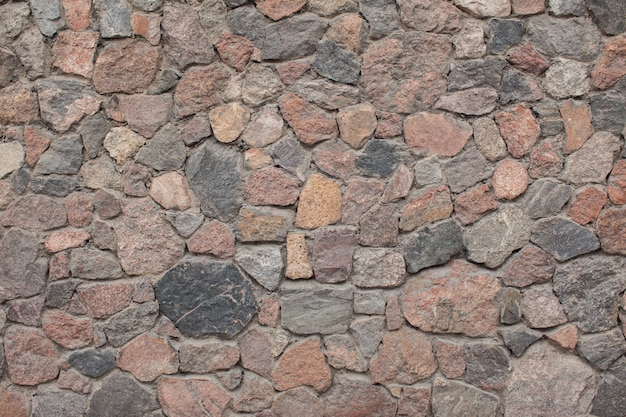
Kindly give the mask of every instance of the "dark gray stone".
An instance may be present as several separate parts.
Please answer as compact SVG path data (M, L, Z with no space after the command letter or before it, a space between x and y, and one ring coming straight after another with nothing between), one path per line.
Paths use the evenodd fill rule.
M95 220L92 225L91 235L94 245L98 248L104 250L110 250L116 252L117 250L117 241L116 236L114 230L111 226L104 222Z
M51 143L47 151L42 154L33 172L33 176L51 174L61 174L72 175L77 174L83 162L82 149L83 149L81 137L78 135L70 135L72 136L56 139Z
M363 175L381 178L389 177L403 161L407 159L409 155L405 147L387 140L376 139L368 141L361 155L357 157L356 164Z
M608 35L617 35L626 31L626 3L622 0L586 0L587 7L591 12L601 30Z
M180 74L176 71L169 69L164 69L157 74L153 82L146 91L146 94L151 95L157 95L165 92L171 89L176 86L180 78Z
M505 287L501 289L496 298L500 305L500 322L503 324L512 324L519 323L522 318L522 296L520 292L513 288Z
M522 20L515 20L493 19L489 21L488 28L488 36L487 45L490 53L496 54L500 54L506 51L507 49L521 41L524 31Z
M510 70L505 72L502 78L502 86L500 91L499 102L502 104L521 102L530 102L540 100L543 96L540 88L531 76L516 70Z
M361 352L366 359L371 359L376 352L383 338L385 321L384 317L367 317L353 320L350 325L350 330Z
M408 273L416 273L422 269L438 265L444 264L457 255L461 254L464 250L462 231L461 227L453 220L447 220L443 222L435 225L429 225L411 233L404 247L404 255Z
M241 246L237 248L235 259L239 266L262 286L268 290L273 291L277 289L280 283L284 265L280 246L268 245L256 245L254 246Z
M618 92L610 91L601 93L590 95L589 99L591 108L593 126L597 132L603 130L618 134L623 130L626 124L626 94L619 94Z
M588 19L581 18L559 19L543 14L532 18L527 22L527 33L530 37L530 41L538 51L552 57L560 56L586 62L590 61L596 58L599 52L600 33L594 24Z
M192 235L200 226L206 217L201 213L190 213L174 211L166 212L166 219L174 226L181 236L186 238Z
M20 168L12 174L10 178L12 187L16 194L21 195L25 191L29 184L31 179L31 172L26 168Z
M589 256L577 259L558 266L553 278L554 289L560 301L569 320L576 323L582 332L598 332L608 330L617 325L618 310L621 300L620 294L626 289L626 277L623 259L616 257Z
M472 344L466 349L465 356L466 369L465 376L466 381L478 387L492 391L501 389L505 387L509 372L509 361L507 353L505 349L497 344Z
M235 8L243 5L249 1L247 0L224 0L224 3L230 8Z
M291 91L295 93L307 101L315 104L327 110L338 110L360 102L360 90L356 87L341 84L337 84L322 78L318 78L313 80L301 79L291 87Z
M280 296L282 326L292 332L298 334L323 334L344 333L348 328L352 319L352 308L353 290L349 287L327 287L319 285L288 285L282 285Z
M551 255L560 262L588 253L600 248L600 241L594 232L568 219L555 217L538 221L534 228L531 237L531 241Z
M149 302L130 307L115 315L108 319L104 327L104 331L109 342L114 347L118 347L124 344L140 334L145 332L153 327L158 316L159 307L157 302Z
M71 299L77 286L79 285L80 281L73 279L68 279L60 281L56 281L49 284L47 289L45 301L45 307L61 308L67 305Z
M464 417L497 417L501 416L499 399L494 395L467 384L461 382L445 380L437 378L434 384L431 403L433 415L435 417L447 417L461 415Z
M233 147L212 142L207 142L194 152L189 158L186 165L186 173L191 187L199 201L202 211L206 216L216 218L226 222L231 221L238 215L242 202L243 193L240 174L241 164L241 155Z
M159 302L161 311L187 336L221 335L231 337L240 332L248 323L257 311L250 281L232 263L208 261L206 262L184 262L165 273L163 277L155 286L156 297Z
M162 0L130 0L133 6L148 12L155 11L160 8L162 4Z
M271 21L253 7L240 7L228 12L226 19L228 26L232 31L235 34L246 37L250 41L259 48L263 47L265 39L266 27Z
M267 26L262 49L262 60L284 60L300 58L315 53L318 42L326 31L328 25L316 15L311 13L303 13L271 24Z
M87 116L80 124L79 131L82 137L83 145L86 151L87 156L92 159L97 157L99 151L102 146L104 139L111 128L111 125L102 112L99 112L91 116Z
M395 1L393 0L361 0L359 3L360 11L367 21L370 28L370 37L373 39L379 39L391 33L399 28L399 17Z
M10 228L4 235L0 243L0 277L0 302L12 299L29 297L41 293L45 287L47 268L47 260L37 258L39 246L37 238L31 233L15 228Z
M38 27L42 34L48 37L52 37L57 31L65 25L65 23L61 15L61 4L60 0L30 0L31 13Z
M116 354L114 350L110 349L87 349L74 352L69 356L68 361L71 366L82 374L93 378L97 378L103 375L115 367L115 362Z
M87 408L87 396L66 390L58 391L46 391L39 389L33 399L32 417L83 417Z
M564 184L559 183L546 179L540 179L531 184L520 201L520 203L526 214L533 219L543 218L557 215L569 200L573 191L572 187Z
M549 99L545 99L531 107L536 116L536 119L540 126L541 132L544 136L555 136L564 130L564 125L558 108L555 102Z
M5 367L4 347L3 345L4 344L0 344L0 373L4 373ZM5 321L6 323L6 320Z
M312 67L321 75L334 81L350 84L356 84L360 71L360 62L358 56L353 52L348 50L336 43L330 40L323 40L318 43L316 57Z
M14 54L4 50L0 50L0 88L4 88L15 81L19 79L19 60Z
M132 36L131 17L132 10L131 6L127 0L95 0L94 3L99 22L100 30L100 35L104 38L120 38Z
M85 248L73 249L71 253L70 269L73 277L92 280L121 278L123 274L121 267L115 255L111 253L95 249Z
M455 193L460 193L473 185L485 179L490 177L493 172L493 167L483 155L475 148L470 148L449 160L442 165L451 191Z
M623 400L626 395L626 358L622 357L613 364L604 375L599 385L598 390L593 400L591 412L595 415L601 417L620 417L626 415L626 402Z
M181 168L186 158L186 148L175 125L168 124L156 133L154 137L145 144L136 155L136 161L152 168L158 171L173 171Z
M303 182L306 178L305 174L309 167L311 162L311 155L302 145L300 141L296 138L294 134L289 133L272 146L271 152L276 164L291 173L295 175Z
M577 349L581 356L602 370L607 370L611 365L615 361L623 355L626 351L626 341L621 330L616 328L606 332L591 334L584 334L579 337Z
M451 64L451 69L448 78L448 91L454 91L483 86L490 86L499 90L504 67L506 64L506 60L496 57L489 56L484 59L469 60L464 62L460 65L456 64Z
M529 328L522 324L517 324L519 325L509 327L501 328L499 332L506 346L516 357L520 357L525 352L528 347L538 340L542 338L542 333L538 331Z
M49 176L33 177L29 184L31 189L34 193L45 194L60 197L64 197L68 195L78 187L78 181L75 177L58 175L47 175Z
M150 411L160 408L153 393L147 391L130 375L119 372L108 377L103 383L100 389L94 392L91 398L86 417L117 417L121 416L130 417L143 417Z
M325 283L334 283L346 281L350 276L352 272L352 260L357 241L356 230L349 228L334 228L332 229L320 229L315 232L310 248L315 278L317 281Z

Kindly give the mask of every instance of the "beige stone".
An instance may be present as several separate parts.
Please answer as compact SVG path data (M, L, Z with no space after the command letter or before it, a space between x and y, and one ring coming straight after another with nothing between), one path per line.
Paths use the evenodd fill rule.
M106 136L103 143L110 156L115 159L118 165L123 165L136 154L146 141L143 137L135 133L131 130L125 127L114 127Z
M301 228L312 229L337 222L341 217L341 192L338 184L330 180L319 174L315 174L308 179L301 192L296 218L296 225Z
M508 159L501 162L495 169L492 179L492 184L495 196L500 199L505 199L512 200L519 196L527 189L529 178L526 169L522 163Z
M286 249L287 253L287 264L285 272L286 278L295 279L309 278L313 276L313 271L308 258L308 249L306 244L305 235L300 233L290 233L287 237Z
M246 167L250 169L258 169L269 165L273 162L271 156L262 150L257 148L251 148L246 151L244 155L244 159Z
M192 202L191 193L188 186L187 180L180 174L176 172L170 172L153 179L149 193L150 197L158 203L164 208L170 210L185 210L192 206Z
M241 104L234 102L228 104L216 107L209 112L209 120L215 137L219 142L228 143L235 141L243 131L250 118L250 112Z
M337 121L339 128L341 139L353 148L357 149L363 146L367 139L371 138L377 126L377 122L375 108L369 104L359 104L341 109L337 116Z
M19 169L23 164L25 156L24 150L21 144L15 141L0 144L0 178L4 177L7 174Z

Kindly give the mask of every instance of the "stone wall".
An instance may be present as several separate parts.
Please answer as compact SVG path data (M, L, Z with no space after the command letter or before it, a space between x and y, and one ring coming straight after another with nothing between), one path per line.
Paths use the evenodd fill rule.
M305 417L377 416L492 417L626 416L626 271L626 162L623 154L626 116L626 2L620 0L468 0L32 0L0 0L0 417L208 416Z

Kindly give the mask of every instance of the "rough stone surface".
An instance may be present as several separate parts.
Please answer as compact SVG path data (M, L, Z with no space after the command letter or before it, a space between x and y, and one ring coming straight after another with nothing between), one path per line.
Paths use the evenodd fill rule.
M447 178L450 190L454 193L459 193L492 175L493 167L477 149L473 148L469 148L450 160L445 162L443 166L444 173Z
M504 104L512 102L530 102L539 100L543 98L543 94L540 88L532 77L519 71L509 70L504 73L502 80L502 85L499 97L500 103Z
M192 206L192 200L186 179L181 175L175 172L170 172L153 179L149 193L150 197L158 203L164 208L170 210L185 210Z
M56 77L43 80L38 80L36 84L40 110L42 119L50 124L57 132L64 132L68 130L74 122L78 122L84 115L93 115L100 108L100 98L94 93L86 89L86 85L79 81L66 78Z
M293 94L289 94L279 99L279 104L280 110L286 120L292 128L297 137L304 143L310 145L328 139L334 139L340 134L334 117L306 101L297 95Z
M626 351L626 344L623 333L618 329L614 329L608 332L592 334L584 334L580 336L577 348L583 357L602 370L607 370L615 360L623 356Z
M265 30L265 38L262 45L262 58L265 60L282 60L300 58L309 55L315 51L318 42L327 28L327 24L312 13L305 13L268 25ZM284 42L284 39L291 39L291 42Z
M338 185L334 181L326 179L324 176L317 174L309 178L305 184L300 194L298 208L296 216L296 225L302 228L308 229L312 229L337 222L341 217L341 192Z
M470 125L464 122L447 115L422 112L408 117L405 122L404 126L405 138L407 145L411 148L419 150L425 150L431 154L441 156L455 156L461 151L472 134L472 129Z
M60 417L64 416L71 417L76 417L83 416L87 407L87 402L85 397L77 393L62 391L42 391L37 393L33 402L32 417L41 417L45 416L56 417Z
M443 380L438 378L435 381L432 394L432 408L434 417L442 417L454 414L461 411L469 417L493 417L501 415L501 406L498 397L475 387L460 382Z
M289 210L277 209L265 207L243 207L240 211L239 216L239 220L236 225L235 232L236 237L242 242L271 242L273 241L280 242L285 240L288 230L292 227L295 215L293 211Z
M197 67L187 71L178 83L174 94L175 112L180 117L184 117L192 115L208 109L217 104L222 102L223 95L230 74L228 69L223 64L215 63L206 67Z
M569 201L572 194L572 189L570 186L545 179L539 179L532 184L524 196L521 200L521 205L526 213L533 219L543 218L553 216L558 214L566 203Z
M517 158L521 157L529 152L539 137L541 132L540 126L537 123L530 109L527 108L520 104L514 107L511 112L505 111L496 113L495 118L503 138L507 145L508 150L511 155Z
M188 6L176 6L169 4L164 7L162 25L164 33L164 52L168 59L180 69L184 68L191 64L209 64L215 59L216 55L212 47L212 43L204 31L200 23L197 12Z
M545 74L544 88L548 94L555 98L560 99L581 96L588 92L590 88L590 83L588 77L588 70L586 65L576 61L563 59L559 59L554 61Z
M250 203L254 205L267 205L288 206L294 204L298 198L300 192L298 179L290 175L282 169L271 167L261 170L255 171L247 180L244 186L244 198Z
M235 238L232 232L222 223L215 220L205 224L198 228L205 217L200 214L197 218L190 218L189 230L197 224L196 228L190 232L193 234L187 242L187 247L190 252L196 254L205 254L209 253L223 259L232 257L236 253L235 242ZM184 224L185 232L188 226Z
M282 325L287 329L297 334L328 334L345 332L349 326L352 312L352 301L353 295L351 289L325 287L317 285L295 286L282 285L281 290L281 315Z
M119 96L119 101L120 109L130 128L147 138L152 138L157 131L168 121L172 107L172 99L171 95L147 95L140 94L136 95L123 95Z
M145 382L149 382L154 380L161 375L177 373L178 369L178 355L175 349L170 346L166 339L145 334L136 338L121 350L117 359L117 366L121 369L129 372L140 381Z
M361 170L364 175L379 178L385 178L390 176L407 157L407 152L404 146L388 141L379 139L375 139L367 142L361 155L357 158L356 163L357 167Z
M360 62L356 54L331 40L321 40L317 46L316 57L312 67L315 69L318 74L334 81L349 84L356 84L360 73Z
M136 93L141 93L153 82L158 66L158 49L142 41L119 40L108 44L96 60L93 75L94 86L98 92L102 94L116 92L131 94Z
M502 275L502 280L506 285L518 287L525 287L532 284L548 282L552 277L556 268L556 262L548 253L536 247L529 245L521 249L518 253L514 255L506 265Z
M229 394L223 389L213 382L208 379L184 379L169 377L159 380L157 386L158 398L163 410L165 414L172 417L195 416L209 415L220 417L232 400Z
M454 211L456 214L458 220L464 225L470 224L475 222L482 218L487 213L497 209L498 205L488 185L484 184L481 184L470 189L458 195L457 196L454 202Z
M520 323L519 325L513 326L500 330L500 334L506 346L516 357L520 357L530 345L542 338L542 333L531 329Z
M600 29L608 35L618 35L626 31L626 23L622 17L626 12L626 8L624 4L618 1L612 0L592 0L587 3L587 6L597 21Z
M105 318L121 311L130 305L134 290L131 285L123 283L110 283L112 284L82 286L77 289L77 294L87 313L90 317L97 318Z
M492 344L473 344L468 347L465 353L466 370L465 374L466 380L473 385L485 390L492 391L501 390L505 386L508 375L509 367L509 360L506 352L502 347Z
M591 109L587 103L578 101L569 100L560 106L560 112L563 119L566 135L566 139L564 153L570 153L580 148L593 133L591 121Z
M541 15L530 19L527 28L527 32L530 36L530 41L537 50L551 57L559 55L569 58L585 62L593 60L597 55L599 50L598 46L600 33L590 20L586 20L582 18L562 19Z
M240 72L245 70L246 66L254 51L254 46L249 40L241 36L230 34L222 34L216 44L217 53L222 61Z
M583 146L568 157L563 171L561 177L566 180L574 183L599 182L603 182L611 170L615 153L619 150L619 138L607 132L597 132L587 140Z
M276 290L280 283L281 274L284 267L280 247L276 246L257 246L253 247L241 247L236 251L235 260L241 268L265 288L271 291Z
M59 372L59 352L53 343L45 336L41 330L15 326L11 326L4 331L4 355L6 360L8 377L15 384L31 386L40 384L56 378Z
M487 46L489 51L493 54L499 54L505 52L510 47L520 42L524 32L523 24L521 20L507 19L499 19L491 19L488 24L488 33Z
M154 394L146 390L130 376L121 372L116 372L107 377L102 385L98 390L94 392L90 400L86 416L93 417L99 416L104 417L111 417L122 414L135 415L143 415L158 407ZM113 396L117 400L109 401Z
M479 17L501 17L508 16L511 12L511 5L509 0L498 0L494 1L482 0L475 1L469 0L455 0L455 3L459 8Z
M590 186L582 189L574 195L574 197L567 214L573 220L579 224L584 225L596 220L607 201L607 193L596 187Z
M404 231L411 231L418 227L427 223L431 223L449 218L453 210L453 207L450 194L450 190L445 186L439 186L425 189L418 194L404 207L399 223L400 229Z
M461 227L451 219L432 226L428 225L412 233L407 239L404 255L408 273L415 273L422 269L443 264L462 252L464 247Z
M324 392L330 387L332 376L323 354L320 348L320 343L319 339L314 337L306 339L293 345L282 355L273 373L272 382L275 388L280 391L284 391L304 385L309 386L319 392Z
M528 186L529 177L526 169L524 165L517 161L507 159L498 164L493 174L492 183L494 194L497 198L502 199L513 200L525 192Z
M315 232L310 247L314 274L317 281L324 283L335 283L344 281L351 275L352 269L352 260L353 254L356 244L356 234L354 230L349 228L321 229Z
M567 322L567 319L557 297L553 294L552 289L548 286L533 286L523 292L522 299L522 311L526 321L531 328L540 329L554 327Z
M306 388L298 387L279 394L275 399L272 408L272 412L279 417L286 417L296 415L303 417L315 417L323 415L323 406L321 401L314 395L309 392Z
M230 345L222 345L213 342L198 344L184 344L179 347L180 367L180 371L186 373L206 373L229 369L239 361L240 355L240 351L236 346Z

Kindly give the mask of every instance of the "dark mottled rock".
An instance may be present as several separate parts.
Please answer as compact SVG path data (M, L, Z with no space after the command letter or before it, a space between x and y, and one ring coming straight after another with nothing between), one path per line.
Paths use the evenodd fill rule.
M545 99L534 105L532 109L536 115L536 119L540 126L542 134L546 136L553 136L558 134L563 131L564 125L557 105L553 100Z
M15 193L19 194L19 195L23 194L29 184L31 177L31 172L25 168L21 168L15 171L11 177L11 184ZM8 201L4 203L5 205Z
M431 402L433 415L435 417L447 417L457 415L461 412L464 417L499 417L501 414L500 402L497 396L494 395L467 384L455 381L451 381L437 378L434 383Z
M46 175L48 176L35 177L30 180L29 186L34 193L45 194L58 197L64 197L68 195L78 187L78 182L75 177L59 175Z
M526 30L530 37L531 42L538 51L545 54L550 57L555 57L560 55L564 57L586 62L595 59L599 52L600 33L590 19L579 18L565 19L559 19L544 14L536 17L533 17L528 21Z
M249 280L245 278L236 266L231 263L211 262L185 262L168 271L164 276L155 286L156 297L160 304L161 311L170 318L183 333L189 336L221 335L232 337L244 328L256 312L256 307L251 285Z
M130 0L131 4L136 7L142 10L150 12L150 11L154 11L160 8L162 4L162 0Z
M556 217L540 220L533 230L531 237L531 241L544 250L549 253L560 262L588 253L600 248L600 241L594 232L568 219Z
M31 417L84 417L87 406L87 399L84 395L66 390L60 391L49 391L39 390L34 397Z
M45 305L48 307L61 308L67 305L70 301L74 293L74 291L80 282L80 281L72 279L63 280L50 283L48 286L45 299Z
M521 205L528 216L533 219L548 217L558 214L563 207L569 200L573 191L571 186L555 182L548 179L540 179L531 184L521 200Z
M569 320L576 323L582 332L597 332L607 330L617 325L617 317L620 300L619 294L626 289L626 276L623 272L623 259L616 257L609 257L591 256L577 259L565 264L559 265L553 278L554 290L562 305Z
M47 151L42 154L33 172L33 176L51 174L65 174L72 175L78 173L83 161L82 151L83 147L81 137L77 135L70 135L72 136L57 139L53 141Z
M602 417L613 417L626 415L626 403L622 400L626 394L626 358L621 358L614 363L603 376L592 404L591 412L595 415Z
M615 360L623 356L626 351L626 342L624 335L620 329L615 328L607 332L581 335L578 340L577 349L581 356L602 370L607 370Z
M86 350L76 351L69 356L68 361L71 366L82 374L93 378L97 378L103 375L115 367L116 352L111 349L84 349Z
M72 79L57 77L53 77L45 79L39 80L36 83L41 114L42 119L53 127L57 132L64 132L68 130L72 124L78 121L85 115L90 115L95 113L100 107L101 99L92 91L86 89L86 85L80 81Z
M504 53L507 49L521 41L524 31L522 21L516 20L493 19L489 21L488 28L488 38L487 45L490 53L497 54Z
M350 84L356 84L360 71L360 62L357 55L353 52L330 40L323 40L317 44L317 51L315 60L312 67L321 75L334 81Z
M94 158L97 156L106 135L112 127L102 112L98 112L92 116L88 116L80 123L79 131L82 137L83 145L86 151L86 155L90 158Z
M514 326L502 328L499 332L506 346L516 357L520 357L525 352L527 348L538 340L542 338L542 333L527 327L523 324L519 324Z
M303 13L269 25L266 28L262 51L262 60L279 60L294 59L310 55L315 52L319 41L327 28L327 24L316 15L311 13ZM289 38L288 42L284 41Z
M122 270L116 256L109 252L101 251L96 249L86 248L72 249L70 268L73 277L92 280L105 279L112 279L122 277Z
M65 25L64 19L62 18L61 11L61 4L60 0L30 0L31 12L36 24L43 35L51 37L61 28Z
M115 417L123 415L128 416L142 416L147 415L149 411L159 408L154 393L146 391L132 376L121 372L113 374L104 380L102 386L96 391L92 395L86 415L86 417Z
M3 255L0 258L0 300L7 300L20 297L28 297L41 293L45 285L47 268L47 263L44 259L39 260L37 256L39 245L34 235L16 228L13 228L5 233L0 243L0 251Z
M410 234L406 243L404 255L407 266L408 273L415 273L422 269L437 265L443 264L462 252L464 248L463 242L462 229L454 220L447 220L435 225L429 225Z
M601 30L608 35L617 35L626 31L626 3L620 0L586 0L586 6L591 12L598 24Z
M459 64L451 64L451 68L448 77L448 91L455 91L484 86L489 86L499 90L503 71L506 61L500 58L489 56L484 59L469 60Z
M16 226L24 229L35 230L35 229L48 230L62 226L67 223L67 213L63 206L49 198L41 196L34 196L30 195L24 197L9 204L2 217L1 222L2 226Z
M359 244L366 246L374 246L381 247L396 246L398 237L398 214L396 204L388 204L384 205L376 204L368 211L362 215L359 221L361 229L358 240Z
M180 74L176 71L169 69L164 69L157 73L153 82L148 88L145 93L149 95L155 95L163 93L169 90L175 86L180 78Z
M45 38L38 29L37 27L30 27L22 32L20 36L12 43L12 47L25 69L27 77L32 80L37 78L43 76L46 69L46 45Z
M2 49L0 52L0 88L4 88L18 79L18 74L19 62L17 57L11 53Z
M309 284L305 286L285 285L281 286L281 314L282 326L296 334L313 334L317 333L324 334L342 333L346 331L352 319L352 307L353 289L344 287L327 287Z
M451 191L455 193L460 193L473 185L491 176L493 168L484 156L476 148L469 148L443 164L443 168Z
M186 147L181 139L176 126L169 124L164 127L144 146L139 151L136 156L136 161L159 171L173 171L181 168L186 158Z
M228 26L232 32L238 35L243 36L250 40L257 48L262 48L265 40L266 27L271 21L253 7L239 7L228 12L226 19Z
M471 344L467 349L465 353L466 370L465 375L465 379L470 383L482 389L493 391L501 390L505 386L509 371L509 360L506 351L500 346L493 344L484 344Z
M272 155L275 159L277 164L298 177L301 181L305 179L305 174L309 167L311 160L311 156L302 145L298 139L292 134L288 134L272 146Z
M31 298L11 300L6 303L7 309L5 323L7 319L13 322L23 324L28 326L41 327L41 317L45 299L41 296Z
M510 70L505 72L502 81L502 86L500 93L499 102L502 104L521 102L527 102L536 101L542 99L543 95L540 88L531 76L515 70Z
M201 225L205 218L202 213L191 213L174 211L166 212L166 218L176 229L181 235L186 238L192 235Z
M157 302L149 302L132 306L120 312L109 318L104 327L104 331L110 344L115 347L119 347L132 339L136 336L147 331L153 327L157 319L159 307Z
M260 246L257 245L253 246L241 246L236 250L235 260L241 268L265 288L270 291L276 290L280 284L281 276L284 266L281 251L279 246L272 246L266 245Z
M391 33L399 28L399 17L395 2L392 0L361 0L359 4L360 11L367 21L370 27L370 36L374 39L379 39Z
M391 175L401 163L408 157L408 153L405 148L390 141L379 139L375 139L369 141L364 148L362 154L356 159L356 165L364 175L380 178L385 178Z
M352 259L356 243L356 230L349 228L337 228L335 229L323 229L317 230L313 236L313 241L310 246L311 256L316 280L325 283L333 283L342 282L348 279L352 271Z
M130 37L132 34L131 17L132 9L128 0L95 0L94 2L99 22L101 36L104 38L115 38Z
M590 95L589 99L592 113L592 123L596 131L605 130L615 133L621 132L626 123L626 98L618 93L609 91L602 93Z

